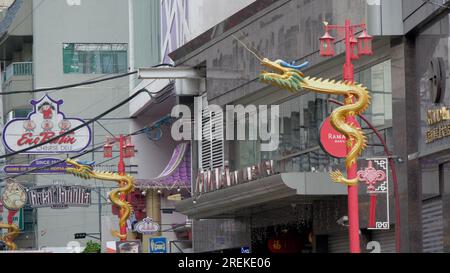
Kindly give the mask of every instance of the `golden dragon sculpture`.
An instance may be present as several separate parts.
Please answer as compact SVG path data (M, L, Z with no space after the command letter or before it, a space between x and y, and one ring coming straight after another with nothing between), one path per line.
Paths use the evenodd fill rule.
M113 204L120 208L121 214L119 221L119 225L122 227L126 225L126 221L130 216L132 212L132 206L127 202L120 199L121 194L126 195L134 190L134 177L127 175L122 175L115 173L95 171L92 164L84 163L68 159L66 162L74 167L66 167L66 173L79 177L83 179L96 179L100 180L117 182L119 184L119 188L112 190L109 194L109 198ZM122 240L126 240L128 234L121 234L120 232L112 230L112 234Z
M360 84L349 82L333 81L307 77L299 70L308 64L306 63L300 66L295 66L282 60L271 61L265 57L262 61L262 65L267 68L272 70L272 72L263 71L260 75L260 80L271 85L293 92L304 90L325 94L343 96L345 97L345 105L334 110L331 115L331 125L339 132L346 136L347 142L347 146L351 149L347 155L346 160L346 164L347 168L353 165L367 146L367 139L361 129L353 124L347 123L347 117L358 115L364 112L370 104L371 98L367 89ZM330 172L331 179L335 182L349 185L356 185L358 182L358 178L348 179L338 170Z
M17 245L13 242L16 237L20 234L20 230L19 227L13 224L6 224L0 223L0 230L3 229L7 229L8 231L5 235L1 236L0 237L0 241L4 242L7 247L9 251L17 250Z

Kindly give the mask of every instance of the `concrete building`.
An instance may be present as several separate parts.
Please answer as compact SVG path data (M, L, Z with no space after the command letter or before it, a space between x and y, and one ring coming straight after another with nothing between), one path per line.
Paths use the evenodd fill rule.
M44 1L38 0L30 1L16 0L7 11L1 23L1 39L3 81L2 92L34 89L57 86L97 79L128 72L128 5L126 1ZM110 219L117 222L117 217L111 214L111 205L107 201L107 192L117 185L96 181L85 181L65 175L35 175L17 178L18 182L28 182L25 186L39 186L59 184L70 185L92 185L92 206L85 208L74 208L62 209L42 208L31 210L30 217L26 214L25 221L30 224L23 233L29 243L25 244L19 243L19 247L37 249L43 247L66 247L74 238L74 233L100 233L102 229L100 225ZM61 110L69 117L76 117L86 120L91 119L128 97L129 79L127 77L93 85L54 91L47 93L51 98L64 100ZM123 107L91 126L92 136L90 148L103 143L109 134L127 134L129 128L128 109ZM41 98L45 93L37 93L6 96L2 96L2 101L5 123L13 118L26 117L31 109L30 100ZM21 155L7 160L6 164L29 163L34 159L44 157L44 155L30 156ZM100 162L104 161L102 153L91 153L80 159ZM102 234L103 240L114 240L109 231ZM63 154L51 156L59 159L67 157ZM107 164L116 165L118 160L112 160ZM79 241L83 246L89 238ZM103 205L99 213L99 203ZM116 227L116 223L112 223L112 227Z

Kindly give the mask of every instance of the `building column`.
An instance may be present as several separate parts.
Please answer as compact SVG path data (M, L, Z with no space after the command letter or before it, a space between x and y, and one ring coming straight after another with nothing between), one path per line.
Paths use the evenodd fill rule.
M147 190L146 193L146 213L147 217L152 218L154 222L158 223L162 228L161 217L161 197L155 189L151 189L153 190ZM161 232L158 232L152 235L143 235L142 250L145 253L149 253L149 239L153 237L157 237L161 236Z
M443 216L443 235L444 253L450 253L450 214L448 213L450 210L450 162L449 162L442 165L442 171L440 174L440 181L442 189Z
M415 60L415 44L413 40L404 37L391 40L392 87L393 115L393 139L394 149L393 154L400 157L403 161L395 163L398 179L398 186L400 203L401 245L401 253L416 252L421 252L422 247L421 228L421 185L420 164L418 159L414 156L418 151L419 130L418 125L420 112L419 97L415 69L416 65ZM394 202L392 202L391 211L395 217Z

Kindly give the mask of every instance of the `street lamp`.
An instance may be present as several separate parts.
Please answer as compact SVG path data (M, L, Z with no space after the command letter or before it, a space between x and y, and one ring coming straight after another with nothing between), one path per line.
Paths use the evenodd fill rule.
M121 136L108 137L104 146L104 158L112 158L113 147L116 143L119 147L119 156L118 171L119 175L126 175L125 168L124 158L131 158L135 156L134 150L135 146L132 143L131 136L127 136L119 135ZM120 234L127 234L126 226L124 225L120 227ZM126 195L121 193L120 198L122 201L126 201ZM119 217L121 217L122 211L119 211ZM124 185L120 185L121 187Z
M366 29L364 29L362 33L358 38L358 46L359 54L368 56L373 55L372 47L372 43L373 37L367 34Z
M366 55L364 56L373 55L372 46L373 37L367 34L366 28L366 24L355 25L351 25L351 21L347 19L344 26L338 25L329 25L328 22L324 22L325 35L319 39L320 41L320 55L326 57L331 57L335 55L334 50L334 39L329 32L332 30L340 31L345 33L345 50L346 48L345 63L343 69L343 80L349 82L354 82L354 67L351 60L357 60L361 56ZM360 253L359 222L358 193L358 185L348 186L348 209L349 231L349 235L350 253ZM348 179L352 179L357 178L357 164L355 163L347 169L347 175ZM353 115L346 116L346 122L360 127ZM354 97L347 97L345 101L347 105L353 103ZM359 29L362 30L362 33L356 40L355 35L355 31ZM347 153L351 151L352 147L347 147Z

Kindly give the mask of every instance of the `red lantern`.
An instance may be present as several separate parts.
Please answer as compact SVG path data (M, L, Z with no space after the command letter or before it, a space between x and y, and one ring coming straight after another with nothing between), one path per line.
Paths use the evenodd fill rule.
M350 39L351 57L352 60L358 60L359 58L358 46L358 42L356 38L353 35Z
M335 53L334 48L334 44L335 38L330 35L328 31L326 31L325 35L320 38L320 55L326 57L330 57L334 56Z
M113 149L112 145L111 145L108 143L104 145L104 158L112 158Z
M126 146L126 153L127 157L129 157L130 158L135 156L135 152L134 150L135 148L133 144L129 143Z
M364 30L360 36L358 38L358 43L359 53L362 55L373 55L372 46L372 42L373 38L372 36L367 34L366 30Z

